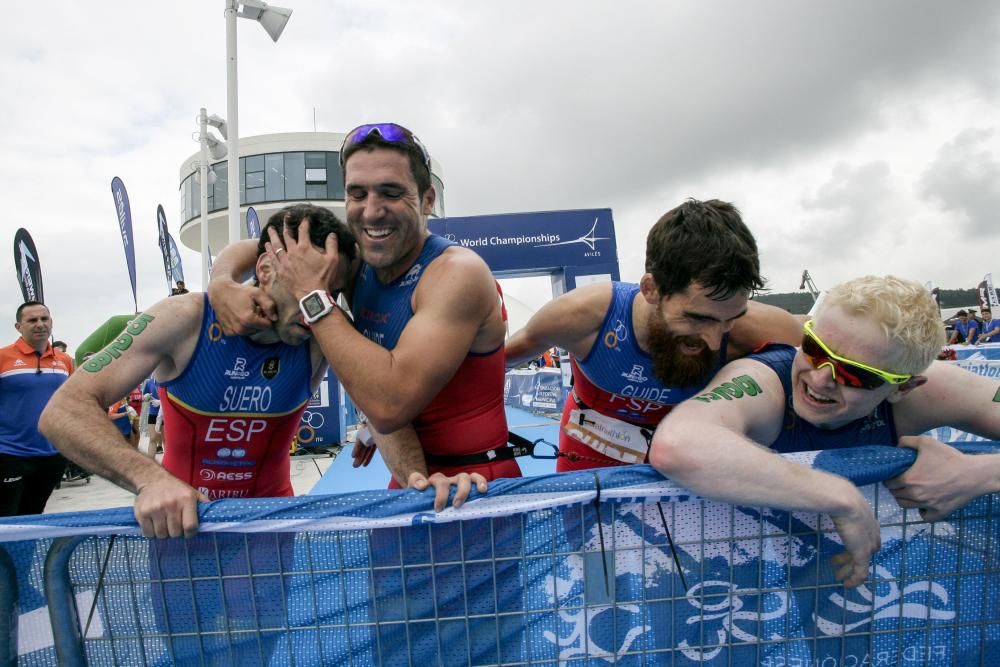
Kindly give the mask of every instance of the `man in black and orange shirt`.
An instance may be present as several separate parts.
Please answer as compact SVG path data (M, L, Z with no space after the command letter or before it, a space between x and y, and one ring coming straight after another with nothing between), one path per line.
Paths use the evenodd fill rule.
M66 353L53 349L49 342L53 323L48 308L39 302L27 301L17 309L15 326L21 337L12 344L0 349L0 516L8 516L41 513L52 491L61 479L66 461L37 429L39 416L52 395L73 372L73 363Z

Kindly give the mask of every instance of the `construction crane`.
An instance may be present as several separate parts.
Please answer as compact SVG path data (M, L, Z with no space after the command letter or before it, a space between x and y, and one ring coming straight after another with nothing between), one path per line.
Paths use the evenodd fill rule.
M807 269L804 269L802 275L801 283L799 287L800 290L807 289L813 300L814 304L818 299L820 292L813 281Z

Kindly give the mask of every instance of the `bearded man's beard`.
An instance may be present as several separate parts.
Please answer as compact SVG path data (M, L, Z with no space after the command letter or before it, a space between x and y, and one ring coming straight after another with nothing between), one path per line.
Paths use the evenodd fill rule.
M670 332L660 313L655 309L650 315L648 321L648 341L649 353L653 361L653 374L667 386L688 387L705 383L711 379L711 372L716 369L720 352L711 350L698 336L676 336ZM679 347L685 343L689 345L703 345L701 353L693 355L684 354Z

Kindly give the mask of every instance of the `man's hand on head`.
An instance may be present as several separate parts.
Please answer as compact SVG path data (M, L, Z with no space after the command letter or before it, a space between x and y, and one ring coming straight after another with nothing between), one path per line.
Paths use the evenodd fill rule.
M276 276L283 286L298 299L315 290L320 289L329 291L335 283L339 263L338 244L336 234L328 233L323 249L313 245L310 239L309 229L310 221L304 218L298 228L298 239L293 239L286 228L280 237L273 226L268 228L269 241L265 246L276 267Z
M937 521L966 505L975 498L990 491L981 477L986 467L976 465L975 457L964 454L955 448L927 436L904 436L899 439L899 446L916 450L917 458L914 464L899 476L885 482L885 486L889 489L901 507L909 509L917 508L926 521Z
M433 485L435 491L434 512L442 512L446 506L451 487L455 487L455 494L452 505L455 509L460 508L468 498L474 483L479 493L486 493L488 485L484 476L478 473L462 473L452 476L447 476L441 473L434 473L427 477L416 471L409 476L407 487L422 491Z
M261 288L231 280L214 279L210 282L208 290L209 298L217 320L226 335L249 335L257 331L268 329L277 318L276 304Z
M134 505L134 514L142 530L144 536L160 538L193 537L198 531L198 502L209 502L209 498L192 487L164 471L157 479L139 488Z

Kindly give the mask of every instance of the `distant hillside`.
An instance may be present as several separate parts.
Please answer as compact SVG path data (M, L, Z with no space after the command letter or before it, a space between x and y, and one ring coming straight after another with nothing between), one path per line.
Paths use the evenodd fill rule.
M809 292L804 292L782 293L766 293L755 295L754 300L782 308L794 314L806 314L813 305L813 300Z
M794 314L806 314L812 306L813 300L806 291L788 293L766 293L756 296L755 300L780 307ZM969 306L978 302L977 289L940 289L941 308L948 308Z

